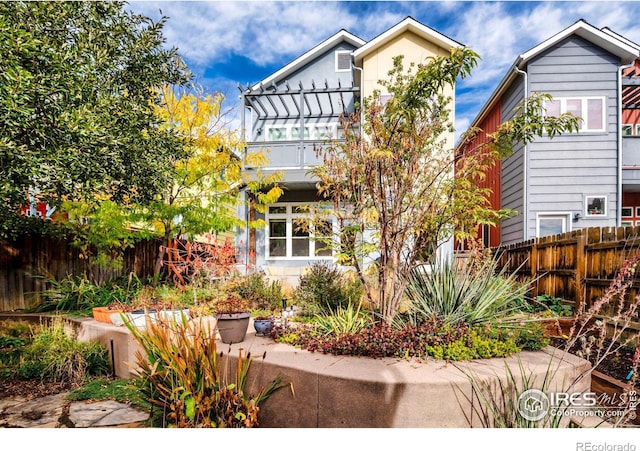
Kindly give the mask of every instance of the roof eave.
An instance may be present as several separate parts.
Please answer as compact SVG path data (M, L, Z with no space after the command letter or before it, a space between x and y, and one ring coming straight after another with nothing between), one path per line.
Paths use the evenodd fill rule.
M402 21L363 45L354 52L354 60L358 65L366 55L374 51L385 43L407 31L410 31L419 36L443 48L447 49L464 47L464 45L422 24L411 17L408 17Z
M249 91L254 91L260 89L260 86L267 86L276 81L290 74L307 63L336 45L340 42L345 41L357 47L360 47L365 44L364 40L343 29L324 41L314 47L299 57L264 79L248 88Z

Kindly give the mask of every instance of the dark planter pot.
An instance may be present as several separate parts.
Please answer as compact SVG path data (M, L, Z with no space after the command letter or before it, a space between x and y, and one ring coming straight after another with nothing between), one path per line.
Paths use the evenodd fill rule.
M248 327L251 315L251 312L242 312L240 313L220 313L216 314L218 331L222 342L227 344L238 343L244 340Z
M257 320L254 320L254 323L253 323L255 331L256 331L256 335L261 336L263 336L267 334L272 330L273 326L273 320L269 319L261 319Z

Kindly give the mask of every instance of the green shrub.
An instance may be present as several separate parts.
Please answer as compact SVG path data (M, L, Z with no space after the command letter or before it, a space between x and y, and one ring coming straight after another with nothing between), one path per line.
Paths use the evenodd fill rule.
M56 316L49 325L43 327L34 337L32 343L25 347L17 373L21 377L25 379L32 379L38 377L58 382L63 382L73 384L79 384L85 381L88 376L106 375L109 371L108 352L98 342L77 342L66 329L62 318Z
M513 338L504 336L500 337L495 337L485 329L479 329L475 328L469 330L468 334L454 341L446 343L426 346L427 352L435 358L454 361L478 359L485 359L499 357L506 357L519 351L520 349Z
M478 265L469 263L455 264L450 262L436 261L429 270L422 267L413 271L409 276L406 294L411 302L409 320L416 324L428 319L436 319L452 324L464 322L470 325L477 325L516 312L515 300L524 298L529 285L517 282L514 275L506 275L504 270L497 271L497 260L489 259Z
M363 288L358 280L350 278L337 268L321 263L315 263L309 267L308 272L300 277L299 285L294 292L294 302L315 312L322 311L326 309L334 311L341 306L345 307L350 303L359 304L363 293Z
M90 313L92 308L106 306L112 303L128 304L132 301L142 288L143 282L133 273L126 278L120 278L108 281L99 286L91 283L85 274L77 276L70 275L60 281L53 279L47 280L50 287L43 295L44 301L33 310L37 312L62 311L72 311Z
M545 328L540 324L536 322L527 322L523 327L516 329L517 336L516 343L521 349L525 350L534 351L539 350L549 345L550 340L545 332Z
M239 295L249 303L251 309L271 311L281 309L283 296L282 285L278 280L270 281L261 272L255 272L245 276L239 276L235 278L228 284L233 292Z
M564 317L568 317L573 315L573 309L571 305L566 303L562 298L555 297L548 295L544 294L537 297L537 307L534 311L543 311L547 310L551 311L554 315Z

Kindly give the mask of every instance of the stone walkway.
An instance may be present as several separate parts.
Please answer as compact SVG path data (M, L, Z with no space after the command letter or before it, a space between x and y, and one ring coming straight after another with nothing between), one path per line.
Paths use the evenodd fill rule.
M145 421L149 418L149 414L129 405L110 400L98 401L69 401L65 399L66 393L61 393L31 400L24 398L9 398L0 400L0 428L92 428L96 427L109 428L138 428L145 427Z

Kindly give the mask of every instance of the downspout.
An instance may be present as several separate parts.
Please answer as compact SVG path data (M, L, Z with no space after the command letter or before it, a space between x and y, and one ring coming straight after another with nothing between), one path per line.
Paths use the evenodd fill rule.
M248 274L250 250L250 231L249 227L250 213L250 197L245 190L245 195L247 202L245 209L245 231L244 229L245 243L244 249L245 255L245 274ZM246 168L247 143L246 128L246 110L243 108L249 108L251 115L251 124L253 124L253 108L249 105L245 105L245 93L243 90L241 96L243 110L241 120L241 135L245 144L244 143L243 162L243 168Z
M363 96L363 86L364 82L363 77L363 68L356 66L354 62L352 60L352 69L360 71L361 76L360 83L360 103L361 107L360 116L360 121L362 127L364 116L364 109L362 108Z
M527 172L528 164L528 153L527 144L524 144L523 151L523 239L524 241L528 240L528 193L527 181L528 171ZM526 71L521 70L514 64L514 71L523 76L524 88L524 97L525 99L524 110L525 116L527 113L527 105L526 100L528 97L528 75Z
M618 159L617 190L616 227L621 226L621 210L623 199L622 186L623 164L622 160L623 156L622 147L623 142L622 133L622 127L623 123L622 116L622 72L626 69L633 67L635 63L635 61L627 65L623 65L618 68L618 100L617 104L618 110L617 115L618 125L617 130L618 152Z

